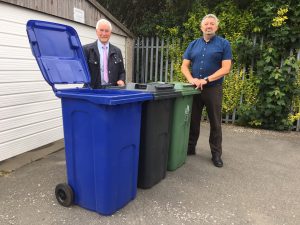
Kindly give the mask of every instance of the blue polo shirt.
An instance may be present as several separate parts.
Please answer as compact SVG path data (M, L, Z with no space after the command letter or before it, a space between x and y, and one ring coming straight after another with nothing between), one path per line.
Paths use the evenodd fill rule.
M197 39L191 42L185 52L183 58L191 61L192 75L195 78L204 78L211 75L215 72L221 68L221 64L223 60L231 60L232 56L231 47L229 41L223 38L218 36L214 36L208 43L202 38ZM224 77L223 77L215 81L209 83L208 86L214 86L223 82Z

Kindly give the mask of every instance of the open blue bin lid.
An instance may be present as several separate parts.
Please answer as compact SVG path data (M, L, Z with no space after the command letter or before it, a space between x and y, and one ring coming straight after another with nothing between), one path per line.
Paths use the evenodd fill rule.
M77 33L74 28L66 25L43 21L29 20L27 23L27 32L33 55L34 55L37 61L44 78L54 91L56 96L65 99L79 99L91 102L96 104L111 105L115 105L138 102L154 99L152 95L148 93L142 93L135 91L101 90L92 90L88 88L62 89L58 90L55 88L55 84L79 84L83 83L89 86L90 80L90 76L88 68L81 44Z
M52 86L53 89L56 93L55 84L82 84L80 83L89 84L90 82L90 76L88 68L78 35L75 29L69 26L61 24L43 21L33 20L29 20L27 23L27 32L32 52L36 59L43 75L48 84Z

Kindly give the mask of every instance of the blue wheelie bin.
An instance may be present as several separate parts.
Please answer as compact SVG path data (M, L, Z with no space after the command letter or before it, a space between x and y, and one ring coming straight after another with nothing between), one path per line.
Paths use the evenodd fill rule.
M58 202L64 206L69 206L73 203L104 215L110 215L135 198L137 190L137 182L142 102L154 98L151 94L134 91L118 90L93 90L89 88L90 76L78 35L72 27L54 23L30 20L27 24L27 32L32 51L36 59L44 78L52 88L56 96L61 98L62 105L67 177L68 182L57 185L55 192ZM88 88L80 88L58 89L57 84L78 84L85 83Z

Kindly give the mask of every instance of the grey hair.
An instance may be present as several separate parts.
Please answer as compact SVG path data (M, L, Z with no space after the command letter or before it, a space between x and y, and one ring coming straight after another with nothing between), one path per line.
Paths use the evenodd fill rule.
M101 23L102 24L106 24L110 27L110 31L112 31L112 26L110 22L108 20L104 19L100 19L100 21L99 19L96 25L96 28L97 30Z
M208 14L204 16L201 22L201 26L203 24L204 20L208 18L212 18L215 19L217 27L219 23L219 20L216 15L212 14Z

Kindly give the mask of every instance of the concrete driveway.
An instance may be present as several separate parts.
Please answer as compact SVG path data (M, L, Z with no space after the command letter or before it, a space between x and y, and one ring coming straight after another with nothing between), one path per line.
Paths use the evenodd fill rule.
M55 199L54 190L56 184L66 181L64 151L62 150L47 156L0 177L0 224L37 225L82 225L105 224L117 225L124 224L142 224L165 225L194 224L241 225L245 224L256 225L300 225L300 132L277 132L249 129L228 125L223 125L223 154L224 168L217 168L212 165L208 141L209 126L205 122L201 127L202 131L197 148L197 155L188 157L185 165L173 172L168 172L165 179L150 189L146 190L138 189L137 198L112 216L106 217L84 209L78 206L67 208L60 206Z

